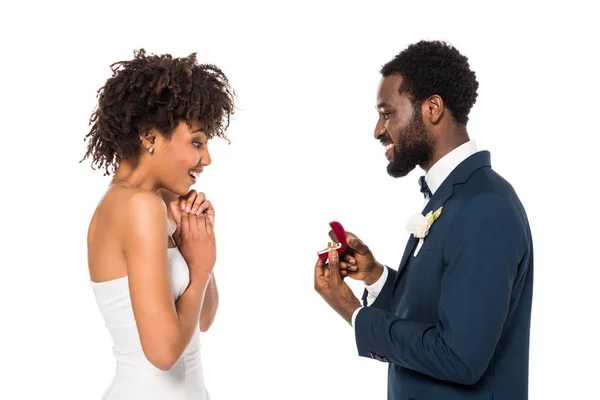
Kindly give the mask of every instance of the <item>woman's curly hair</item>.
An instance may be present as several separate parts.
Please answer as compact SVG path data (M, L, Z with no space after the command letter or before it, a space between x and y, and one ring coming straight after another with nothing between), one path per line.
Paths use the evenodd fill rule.
M459 53L456 48L442 41L420 41L409 46L392 60L383 66L380 72L384 77L397 72L404 79L399 92L409 92L418 106L431 95L436 94L440 96L458 123L466 125L469 119L468 115L478 96L477 91L479 85L475 74L470 68L467 57Z
M209 139L216 136L227 139L225 133L234 112L234 100L235 94L223 72L216 66L209 64L198 65L195 52L184 58L173 58L170 54L156 55L147 55L145 49L135 51L133 60L116 62L110 66L113 74L97 92L98 103L90 119L91 129L84 139L88 141L87 151L80 162L91 156L93 160L92 167L105 168L105 175L115 171L121 160L138 160L141 144L140 135L146 134L152 129L158 129L168 140L180 121L185 121L191 127L192 122L199 121L204 124L206 134Z

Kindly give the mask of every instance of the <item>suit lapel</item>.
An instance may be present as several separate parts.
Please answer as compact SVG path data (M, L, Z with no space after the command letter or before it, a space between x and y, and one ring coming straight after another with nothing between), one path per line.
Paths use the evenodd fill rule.
M459 164L444 181L427 204L421 215L425 215L430 211L436 210L444 205L454 192L454 185L465 183L475 171L483 167L491 166L490 159L490 153L487 151L481 151L472 155ZM401 278L402 273L405 268L414 249L419 240L411 234L406 245L396 276L394 284L394 289L396 284Z
M447 180L446 180L435 193L432 198L431 198L422 212L424 216L430 211L435 210L444 205L447 200L453 195L453 184ZM419 240L411 234L408 241L398 269L398 272L396 276L396 281L398 281L403 271L407 264L411 254L412 254L415 247Z

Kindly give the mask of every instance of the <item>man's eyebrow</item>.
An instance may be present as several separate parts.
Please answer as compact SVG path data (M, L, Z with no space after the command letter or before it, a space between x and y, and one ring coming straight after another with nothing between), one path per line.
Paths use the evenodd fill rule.
M390 107L387 103L383 102L381 103L379 103L376 107L376 109L384 108L386 107Z

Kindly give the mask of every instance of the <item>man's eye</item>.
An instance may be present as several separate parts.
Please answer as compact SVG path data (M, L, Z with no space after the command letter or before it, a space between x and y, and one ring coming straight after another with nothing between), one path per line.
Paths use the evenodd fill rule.
M382 113L384 120L389 120L389 117L390 113Z

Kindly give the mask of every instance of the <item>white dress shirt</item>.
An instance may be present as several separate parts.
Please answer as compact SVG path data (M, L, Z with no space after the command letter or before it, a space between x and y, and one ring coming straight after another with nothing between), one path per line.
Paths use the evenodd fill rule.
M425 176L425 180L432 194L433 195L455 168L466 159L478 151L475 141L471 140L454 149L439 160L431 167ZM388 275L387 267L384 267L383 273L379 279L371 285L365 285L366 289L368 293L367 298L367 305L370 306L375 300L381 291L387 279ZM351 324L353 328L359 311L364 307L359 307L353 312ZM430 199L427 195L423 208L424 209Z

